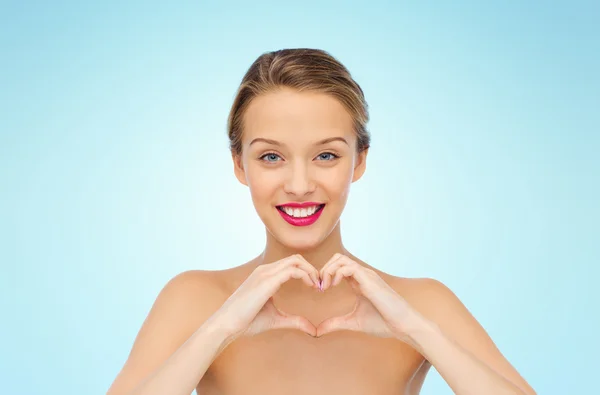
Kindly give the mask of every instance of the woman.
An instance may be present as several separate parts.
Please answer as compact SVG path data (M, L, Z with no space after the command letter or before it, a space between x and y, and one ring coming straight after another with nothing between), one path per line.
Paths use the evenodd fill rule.
M366 127L368 112L362 90L342 65L325 51L308 49L288 49L262 54L245 74L229 115L228 130L235 175L250 191L253 203L266 228L267 240L263 253L248 262L230 269L214 271L198 270L185 272L172 279L159 294L135 341L127 361L107 393L112 394L190 394L195 388L200 395L219 394L417 394L432 364L456 394L536 394L506 359L467 309L447 287L433 279L408 279L385 274L352 255L342 244L339 221L352 183L360 179L365 171L370 139Z

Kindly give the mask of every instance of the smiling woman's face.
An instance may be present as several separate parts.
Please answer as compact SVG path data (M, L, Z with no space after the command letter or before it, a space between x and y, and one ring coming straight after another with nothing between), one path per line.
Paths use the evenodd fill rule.
M290 248L301 250L313 248L325 240L337 224L346 203L351 183L359 179L365 170L367 150L358 155L356 147L357 140L351 116L337 99L324 93L310 92L298 92L287 88L255 97L245 112L241 156L234 155L235 176L250 189L252 200L258 214L270 233L282 244ZM307 208L293 208L294 203L309 203Z

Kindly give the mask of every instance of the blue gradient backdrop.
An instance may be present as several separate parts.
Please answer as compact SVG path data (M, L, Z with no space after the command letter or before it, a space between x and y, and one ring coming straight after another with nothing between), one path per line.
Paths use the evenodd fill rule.
M597 338L600 198L600 81L599 2L391 2L239 2L200 1L170 5L164 2L8 2L0 5L0 198L1 394L104 394L124 362L134 339L158 292L171 277L185 270L226 268L243 263L261 251L265 236L246 189L234 179L225 132L226 118L238 84L252 61L263 52L288 47L324 48L346 65L364 90L370 106L373 142L366 176L355 184L342 219L344 239L350 250L376 267L396 275L434 277L448 284L488 331L504 354L541 394L588 393L598 387L595 378L599 345ZM451 394L443 379L432 370L422 394Z

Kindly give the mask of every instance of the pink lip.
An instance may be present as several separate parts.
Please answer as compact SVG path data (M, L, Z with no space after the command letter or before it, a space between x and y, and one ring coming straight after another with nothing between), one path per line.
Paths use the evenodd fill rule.
M291 203L286 203L278 206L281 207L285 207L302 208L306 207L315 206L321 205L321 203L315 202L304 202L300 203L296 202L289 202Z
M283 218L285 220L290 224L294 226L307 226L312 224L316 222L320 216L324 209L324 206L312 215L306 217L300 218L293 217L279 209L276 209ZM297 206L297 203L290 204L286 204L281 206L298 207L302 207L318 205L322 205L323 204L313 203L307 204L303 202L301 206Z

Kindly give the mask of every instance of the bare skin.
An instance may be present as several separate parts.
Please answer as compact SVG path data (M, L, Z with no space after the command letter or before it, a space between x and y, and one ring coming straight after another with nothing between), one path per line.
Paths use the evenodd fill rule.
M328 394L341 393L350 395L379 394L418 394L430 365L423 356L408 345L395 339L384 339L349 331L342 331L319 337L311 337L301 331L282 329L262 333L256 336L240 338L228 346L215 360L197 388L198 395L221 394L233 395L238 394ZM288 287L283 287L273 296L276 306L287 313L304 316L316 326L326 318L344 314L352 310L356 296L344 281L324 294L309 288L297 281L292 280ZM247 263L218 273L221 294L218 299L226 299L245 279L260 262L260 256ZM405 279L389 275L377 270L378 274L397 290L405 298L419 304L418 280ZM364 262L352 257L363 266L375 269Z
M384 273L352 255L344 246L341 239L340 220L352 183L360 179L365 171L368 150L358 152L351 117L336 99L322 93L293 91L285 89L254 98L246 112L241 154L233 153L234 175L249 189L255 209L265 226L266 244L262 254L242 265L229 269L212 271L200 270L185 272L170 281L160 294L139 333L126 363L109 390L109 395L190 394L195 386L198 395L277 394L418 394L428 371L432 365L458 395L492 394L535 395L534 391L500 352L484 330L455 295L442 284L431 279L408 279ZM386 297L388 304L378 306L393 311L394 317L402 316L394 306L410 306L405 332L393 338L372 336L362 331L339 330L319 332L322 321L351 312L358 296L346 280L319 293L307 273L320 276L335 253L353 261L344 269L368 274L372 282L377 274L377 295ZM241 336L230 339L225 334L234 321L242 322L261 307L252 304L253 297L266 289L246 280L259 269L283 268L291 273L290 267L276 264L297 253L304 258L305 282L290 278L269 291L275 306L286 313L305 318L303 325L269 330L271 315L261 322L268 329L251 336ZM296 226L286 222L277 207L290 202L311 202L324 206L321 216L310 226ZM371 309L372 322L382 322ZM235 291L242 288L243 299Z

